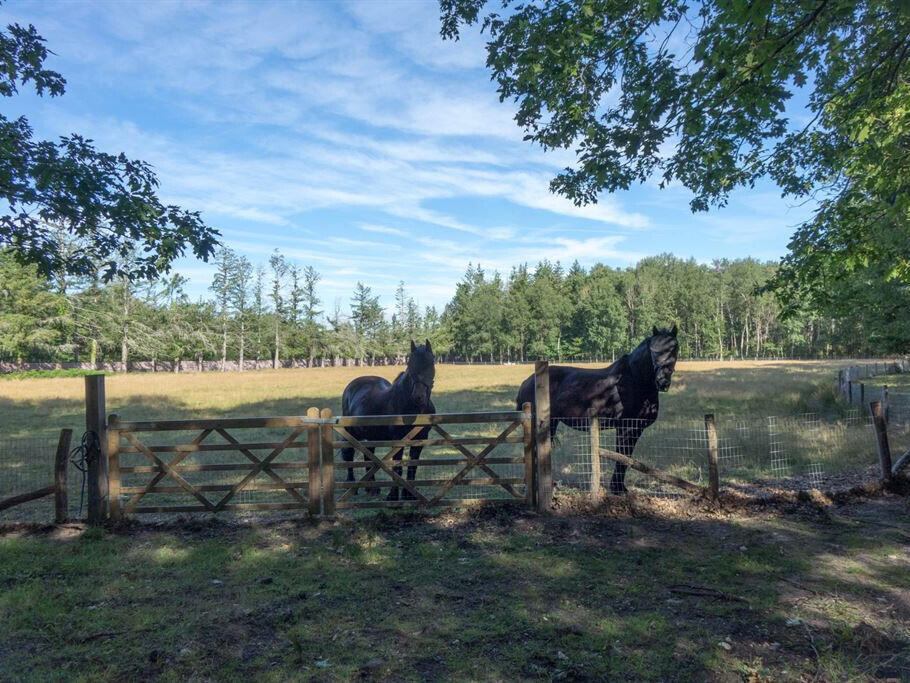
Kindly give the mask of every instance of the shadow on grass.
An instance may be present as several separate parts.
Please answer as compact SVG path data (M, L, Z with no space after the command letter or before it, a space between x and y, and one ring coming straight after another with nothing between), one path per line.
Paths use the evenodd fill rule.
M825 516L669 519L642 512L638 518L540 517L514 512L459 514L383 514L355 522L315 524L288 522L238 526L219 522L179 521L154 529L136 525L111 532L92 532L68 543L33 536L0 539L0 611L5 623L0 645L10 655L0 665L0 678L15 674L39 678L58 672L110 678L187 677L346 680L361 678L424 680L452 679L697 680L769 676L774 679L906 676L910 672L907 593L891 555L901 552L901 534L909 531L906 502L889 501L882 511L835 519ZM883 515L901 528L877 526Z

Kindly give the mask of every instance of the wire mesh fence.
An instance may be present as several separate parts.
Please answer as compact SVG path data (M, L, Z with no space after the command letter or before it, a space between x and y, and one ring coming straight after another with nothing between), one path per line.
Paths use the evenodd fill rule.
M835 488L876 478L878 458L870 411L854 407L835 417L810 414L795 416L715 416L717 455L721 487L741 488L766 486L786 489ZM598 448L622 452L651 467L701 486L708 482L708 434L704 420L659 418L653 425L600 421L594 435ZM596 455L589 422L586 418L553 418L553 478L559 488L587 492L610 492L616 472L614 461ZM52 485L57 438L0 439L0 500ZM475 471L468 477L478 482L452 488L443 498L509 499L510 493L500 485L483 481L495 477L518 481L524 474L521 442L500 443L491 455L490 473ZM888 438L894 460L910 449L910 393L890 393L887 409ZM466 454L448 443L424 448L420 459L437 464L418 467L417 480L440 479L456 475ZM0 511L0 522L50 522L55 517L53 496ZM626 470L621 484L634 491L659 495L679 495L679 489L633 469ZM83 474L71 464L67 470L69 517L76 519L86 514ZM249 504L271 501L282 492L255 489L272 483L261 473L249 489L238 491L235 501ZM500 431L495 425L449 425L446 430L456 439L491 437ZM236 481L229 471L188 473L193 484L222 488ZM295 443L276 459L278 467L297 467L306 461L304 443ZM347 463L335 453L335 481L347 481ZM265 442L280 441L284 434L262 430L253 440ZM140 452L123 456L123 464L149 465ZM162 494L168 503L183 503L187 495L177 491ZM292 482L302 488L307 480L305 468L298 467ZM185 443L190 435L177 433L166 435L165 442ZM376 478L385 483L380 495L385 496L391 487L387 473L379 471ZM237 452L230 461L236 469L251 463ZM184 461L188 464L202 462L203 454L193 454ZM418 489L430 495L438 485L421 484ZM364 487L355 497L366 501L371 496ZM123 486L140 484L139 479L124 477ZM358 479L367 472L362 465L354 471ZM516 493L523 494L525 485L515 482ZM173 487L174 482L165 477L160 484ZM474 454L483 447L469 446Z
M55 477L54 468L58 439L54 437L0 438L0 501L15 496L38 490L54 484ZM54 496L48 496L0 511L0 522L34 522L51 523L55 518ZM75 466L68 466L67 471L67 485L69 512L70 518L76 518L84 514L84 501L80 512L83 489L82 473Z
M853 409L834 419L811 413L795 416L715 416L718 468L721 485L736 488L763 486L793 490L835 488L846 484L859 483L876 475L868 470L879 462L870 413ZM652 426L636 420L601 420L597 434L592 437L588 418L553 418L550 429L554 434L553 457L553 475L558 487L588 492L615 492L622 468L608 458L594 456L594 439L598 440L598 447L628 455L648 466L698 485L706 485L708 477L709 430L702 419L658 419ZM889 443L895 458L910 448L910 405L891 404L888 422ZM643 493L663 495L680 494L679 488L629 468L621 481L627 488Z

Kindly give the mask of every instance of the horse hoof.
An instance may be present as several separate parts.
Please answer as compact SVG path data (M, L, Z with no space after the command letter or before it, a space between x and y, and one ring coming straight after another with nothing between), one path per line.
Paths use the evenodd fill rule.
M415 500L417 499L415 495L409 491L407 490L403 490L401 494L401 495L402 500Z
M379 488L367 487L367 495L371 497L375 497L379 495L380 495L381 492Z
M399 494L397 489L392 489L394 490L390 491L386 498L386 500L391 501L398 501L399 499Z
M628 489L623 485L615 486L611 484L610 490L612 495L624 495L628 493Z

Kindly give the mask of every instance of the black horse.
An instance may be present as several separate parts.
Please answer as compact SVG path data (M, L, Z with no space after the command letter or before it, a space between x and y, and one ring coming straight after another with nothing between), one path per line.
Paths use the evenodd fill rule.
M559 421L581 431L588 431L587 422L572 424L580 418L600 419L601 428L616 429L616 451L630 457L643 431L657 419L659 407L658 392L668 391L678 355L677 326L670 330L653 328L653 335L643 340L631 353L624 355L606 369L586 369L564 366L549 366L549 381L551 412L551 437L555 436ZM535 384L533 375L522 383L517 396L518 410L526 402L535 403ZM616 462L610 486L611 493L619 494L628 492L623 482L627 466Z
M431 345L428 339L425 345L417 345L412 341L406 369L391 383L386 379L375 376L359 377L348 384L342 395L342 416L434 414L436 410L430 398L435 376L434 358ZM371 441L403 439L413 427L405 426L374 426L352 427L347 430L357 440ZM342 458L347 462L353 462L355 448L342 448ZM409 450L409 459L418 460L423 447L413 445ZM407 480L415 480L417 466L408 466ZM393 487L388 496L389 500L399 500L399 487ZM412 438L425 440L429 432L428 426ZM347 481L355 481L354 469L349 467ZM367 490L372 494L379 493L377 488L366 485ZM413 495L405 489L401 497L412 499ZM393 460L401 460L404 449L400 449ZM401 477L402 468L397 466L393 471ZM375 480L375 475L370 475L369 480Z

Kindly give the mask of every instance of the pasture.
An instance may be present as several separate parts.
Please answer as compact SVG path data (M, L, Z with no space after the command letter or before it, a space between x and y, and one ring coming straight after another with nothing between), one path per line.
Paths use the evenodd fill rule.
M163 419L187 416L224 417L302 414L311 405L327 407L339 415L341 394L348 381L367 373L393 379L404 367L396 366L267 370L242 373L144 373L109 375L106 379L108 412L116 412L124 419ZM836 411L836 371L850 363L817 361L730 361L726 362L679 362L670 392L661 396L661 420L679 417L700 419L706 412L743 415L791 415L810 412L826 414ZM84 429L83 406L83 379L76 376L0 380L0 438L54 436L62 427L71 427L79 433ZM519 383L533 372L533 365L438 365L433 398L439 412L467 412L485 410L512 410Z

